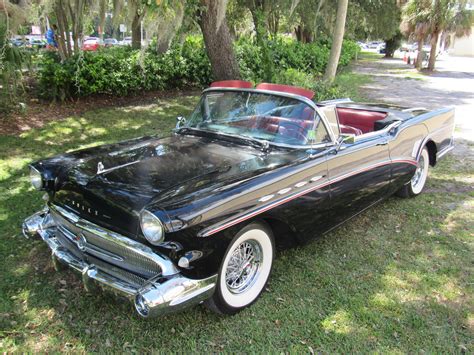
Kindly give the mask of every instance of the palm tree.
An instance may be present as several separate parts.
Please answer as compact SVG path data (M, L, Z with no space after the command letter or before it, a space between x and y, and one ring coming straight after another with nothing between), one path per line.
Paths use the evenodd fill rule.
M405 33L413 35L418 41L418 56L416 64L417 69L421 69L421 64L423 56L422 50L424 41L429 35L431 47L428 68L430 70L434 70L435 66L438 41L441 33L445 31L448 32L453 32L458 36L466 35L470 33L472 18L472 13L466 10L466 0L409 0L403 9L403 17L402 28Z
M402 18L401 29L404 34L412 37L418 42L418 55L416 61L416 67L419 71L422 65L423 55L423 49L424 41L429 32L429 16L432 0L409 0L404 6L402 10Z

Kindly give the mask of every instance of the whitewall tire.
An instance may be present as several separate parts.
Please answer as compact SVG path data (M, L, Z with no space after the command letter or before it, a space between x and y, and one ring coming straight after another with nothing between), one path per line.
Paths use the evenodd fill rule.
M263 291L267 283L272 269L275 253L275 249L273 237L271 230L268 226L262 223L253 222L243 228L238 232L229 245L219 270L218 279L216 290L212 298L205 303L210 309L218 313L225 314L234 314L255 302Z
M430 162L428 148L424 147L420 155L419 159L417 163L417 168L414 175L410 181L399 190L397 194L401 197L413 197L419 195L423 190L425 186L427 180Z

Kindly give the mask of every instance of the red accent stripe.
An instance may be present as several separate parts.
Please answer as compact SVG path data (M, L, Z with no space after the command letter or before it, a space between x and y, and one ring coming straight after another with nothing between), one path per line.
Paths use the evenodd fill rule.
M272 203L264 207L260 208L255 211L240 217L232 221L226 223L221 226L211 230L203 234L202 237L206 237L216 233L246 220L273 208L304 195L316 190L354 175L368 171L380 166L390 164L403 163L407 163L412 165L417 166L417 162L415 160L397 159L398 160L387 161L375 164L365 168L353 171L353 172L342 175L332 180L329 180L322 184L317 185L305 190Z

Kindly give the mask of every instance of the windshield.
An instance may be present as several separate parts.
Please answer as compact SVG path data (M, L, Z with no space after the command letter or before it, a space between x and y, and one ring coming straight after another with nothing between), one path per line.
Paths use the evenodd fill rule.
M305 145L316 142L323 142L330 141L327 132L321 136L315 133L315 117L318 117L316 125L320 120L312 107L302 101L292 98L256 92L238 91L212 91L204 94L197 107L184 127L192 128L226 134L235 135L276 143L281 143L291 145Z

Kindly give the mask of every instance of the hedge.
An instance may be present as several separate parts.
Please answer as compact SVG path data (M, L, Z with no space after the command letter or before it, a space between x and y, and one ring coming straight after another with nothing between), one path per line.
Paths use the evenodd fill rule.
M189 35L182 44L176 43L164 54L158 54L152 49L141 51L125 47L104 48L96 52L82 52L61 63L56 53L47 51L39 61L38 81L39 97L52 100L99 94L106 94L123 96L146 90L161 90L190 87L205 87L213 80L209 61L204 48L202 37ZM282 37L269 43L274 63L275 72L273 82L293 84L308 87L323 73L329 57L330 43L322 41L309 44L303 44L292 39ZM243 37L235 42L235 52L240 66L242 78L256 82L262 81L263 75L262 53L252 38ZM346 66L356 55L359 47L353 41L344 41L340 62L341 67Z

